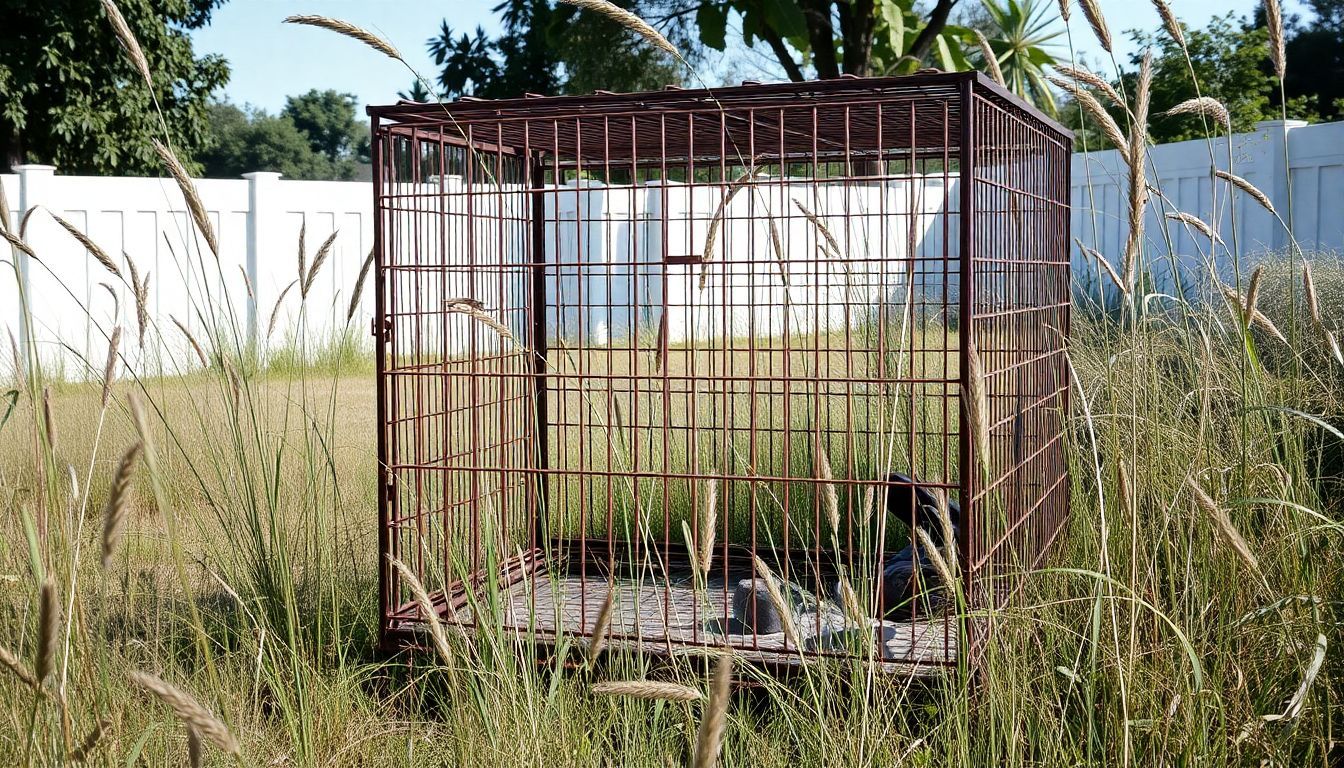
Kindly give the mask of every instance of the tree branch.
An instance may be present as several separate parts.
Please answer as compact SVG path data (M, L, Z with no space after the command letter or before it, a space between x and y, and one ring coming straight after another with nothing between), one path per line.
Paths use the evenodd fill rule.
M929 17L928 22L915 39L906 54L921 61L925 59L931 49L935 39L945 28L950 12L958 0L938 0Z
M768 44L791 81L796 82L801 82L806 79L800 65L795 61L792 54L777 31L767 25L758 35Z
M828 79L838 78L840 71L834 41L835 32L831 22L831 0L803 0L799 3L805 20L808 33L809 43L812 49L813 63L819 78Z

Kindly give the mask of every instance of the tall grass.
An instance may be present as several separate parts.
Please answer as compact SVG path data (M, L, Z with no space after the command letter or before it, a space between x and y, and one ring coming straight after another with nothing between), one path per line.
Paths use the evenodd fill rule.
M1074 518L1055 559L1028 575L1021 599L988 616L996 631L977 674L953 674L923 682L876 674L864 661L814 665L794 679L776 679L722 655L682 655L663 665L598 644L583 655L563 640L553 656L580 662L535 665L540 650L528 636L488 630L471 641L447 627L436 627L433 658L376 655L376 487L372 394L367 351L350 328L319 339L295 330L259 367L227 316L198 343L211 365L189 376L169 377L90 360L105 381L54 385L36 357L16 363L12 414L0 398L0 575L0 755L6 764L375 766L380 765L1090 765L1326 765L1338 762L1338 614L1344 570L1339 477L1344 469L1344 369L1327 340L1344 322L1344 270L1336 260L1314 259L1310 316L1284 309L1307 304L1299 257L1263 266L1255 293L1266 319L1289 334L1268 335L1242 304L1179 305L1161 316L1144 312L1143 273L1155 253L1098 254L1124 266L1126 315L1078 313L1070 358L1078 407L1068 420ZM713 486L702 490L697 524L712 529L729 514ZM1081 6L1098 35L1110 38L1098 7ZM1140 119L1127 132L1131 153L1147 137ZM217 269L212 253L194 253L193 269ZM727 682L733 670L756 687L734 693ZM13 249L27 248L17 228L3 223ZM164 146L166 171L181 168ZM707 569L713 544L697 556Z

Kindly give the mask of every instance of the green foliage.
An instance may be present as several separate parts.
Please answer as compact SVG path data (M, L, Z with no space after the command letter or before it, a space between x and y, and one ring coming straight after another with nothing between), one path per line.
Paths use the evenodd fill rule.
M473 34L459 34L444 20L438 34L428 41L428 49L440 71L437 83L445 99L467 94L485 98L508 98L530 93L581 93L599 89L622 91L645 90L680 81L680 70L664 53L653 49L635 34L602 15L549 0L506 0L494 9L502 14L503 34L491 40L479 26ZM638 14L642 10L637 2L618 2Z
M0 0L0 167L29 162L51 162L66 172L105 174L150 174L161 170L150 139L164 135L184 158L192 157L206 142L210 96L228 80L228 64L219 55L194 56L189 31L207 24L211 12L223 0L123 0L119 4L126 21L140 43L155 81L152 93L129 62L100 5L90 0L59 0L43 3L20 0Z
M368 163L369 137L367 124L356 120L354 95L312 90L304 95L288 97L285 109L276 117L259 110L248 111L228 102L210 105L211 144L198 156L207 177L229 178L253 171L277 171L292 179L345 180L356 178L360 163Z
M1294 99L1314 99L1320 118L1326 121L1336 121L1344 117L1344 0L1308 0L1305 4L1314 16L1310 24L1304 25L1295 20L1287 32L1286 54L1289 65L1285 76L1284 91L1291 104Z
M1056 25L1057 14L1054 5L1047 0L981 0L989 28L985 33L1005 78L1006 86L1013 92L1051 114L1055 113L1056 105L1052 89L1046 78L1045 68L1055 63L1055 58L1050 51L1050 44L1063 33Z

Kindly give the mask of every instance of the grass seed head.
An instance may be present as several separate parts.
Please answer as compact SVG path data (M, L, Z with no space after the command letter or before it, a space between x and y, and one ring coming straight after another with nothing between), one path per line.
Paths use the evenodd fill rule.
M39 629L37 643L35 670L35 677L40 685L55 670L55 657L59 641L59 630L61 617L60 604L55 583L49 575L41 585L39 595Z
M0 645L0 664L7 668L23 683L35 689L39 688L39 682L35 676L21 660L6 647Z
M358 41L379 52L397 61L404 61L394 46L378 36L351 23L337 19L316 15L292 15L284 19L285 23L317 27L329 30Z
M101 541L102 567L109 568L124 529L127 514L130 490L130 483L134 468L141 452L141 443L135 442L123 454L118 463L103 513L103 525Z
M692 768L715 768L721 751L731 687L732 673L732 656L726 653L721 655L716 665L711 684L709 700L705 707L698 730L693 755Z
M606 0L560 0L560 2L598 13L610 19L616 23L634 32L655 46L680 60L680 53L665 37L639 16Z
M669 682L642 680L634 681L613 681L596 683L591 688L592 692L599 695L620 696L643 699L688 702L704 699L702 692L691 687Z
M227 726L210 711L189 694L154 675L136 670L129 673L131 682L154 696L172 709L175 715L182 723L198 732L200 736L228 754L238 754L240 750L239 743Z
M109 343L107 357L106 357L100 402L101 408L106 408L110 399L112 388L115 378L122 329L119 325L114 327Z
M184 197L191 217L213 256L218 260L219 254L218 243L206 210L194 183L176 155L169 147L155 139L153 145L162 162L174 179Z

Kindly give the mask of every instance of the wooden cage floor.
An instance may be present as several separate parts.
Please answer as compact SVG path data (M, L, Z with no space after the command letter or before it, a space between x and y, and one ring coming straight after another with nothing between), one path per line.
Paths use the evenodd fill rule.
M846 625L839 609L826 601L821 609L794 614L805 651L801 656L782 632L756 635L734 622L730 605L736 577L711 579L701 599L689 575L662 578L646 572L642 578L620 577L613 581L617 595L610 620L611 645L629 645L656 652L670 653L681 647L729 646L756 662L793 665L816 655L848 656L855 642L819 634L818 630L860 632L864 630ZM511 630L554 636L591 634L607 597L609 582L604 574L550 573L541 567L506 588L501 597L502 624ZM915 674L935 674L956 660L958 632L954 621L942 615L910 621L885 621L867 628L874 640L881 633L880 663L889 670ZM445 618L467 625L474 623L470 605Z

